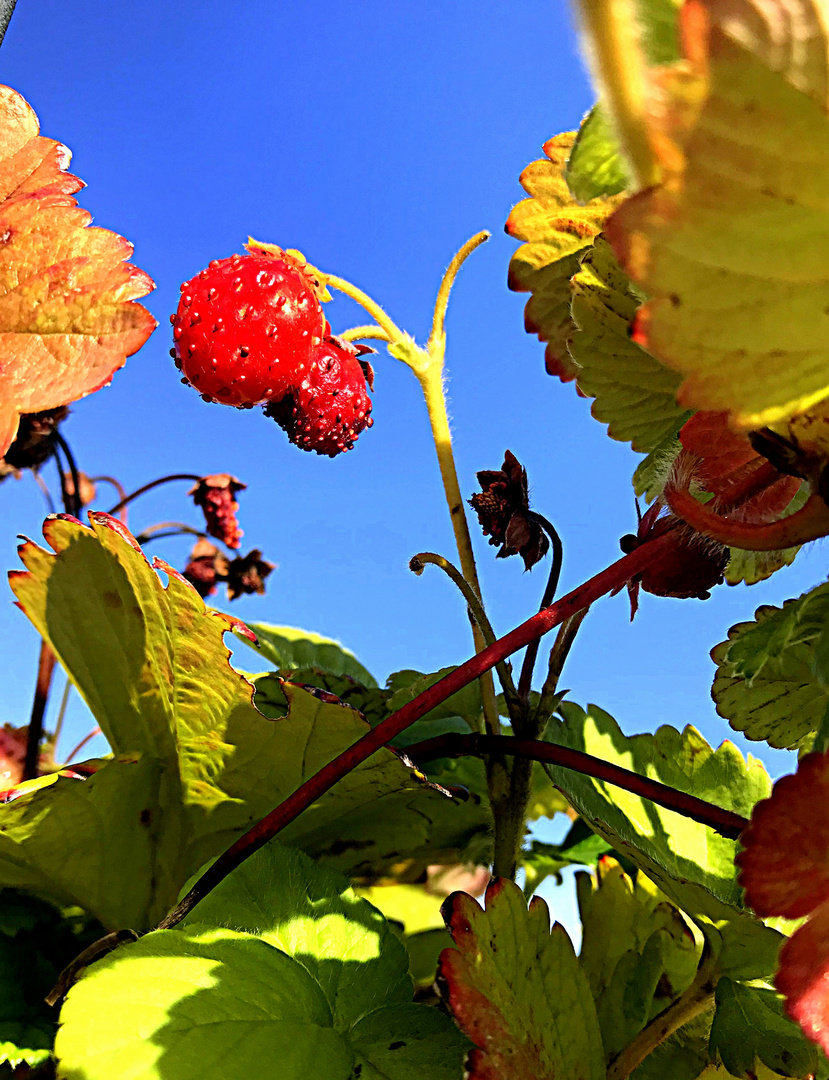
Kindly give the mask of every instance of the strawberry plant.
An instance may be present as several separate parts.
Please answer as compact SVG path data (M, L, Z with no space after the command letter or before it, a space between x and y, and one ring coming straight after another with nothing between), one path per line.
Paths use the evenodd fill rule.
M575 131L554 135L520 177L527 196L509 212L509 288L527 295L524 326L543 343L551 400L565 402L571 382L611 437L642 456L632 478L638 526L621 536L619 557L562 595L565 509L546 517L531 501L533 468L509 448L467 477L456 466L445 392L448 300L462 268L490 235L480 231L453 256L439 285L428 337L421 345L366 290L293 250L250 239L243 255L218 252L169 299L173 362L205 404L263 411L297 448L331 458L369 443L374 418L393 425L382 396L391 357L412 373L424 400L457 554L411 549L410 572L445 577L470 621L469 658L434 672L403 668L381 684L351 651L320 633L238 618L210 606L210 597L263 593L274 565L241 543L245 483L229 472L169 472L128 492L114 476L82 473L63 427L70 404L106 385L156 330L142 300L155 285L119 234L90 226L64 146L44 136L21 91L0 87L0 481L33 477L55 508L42 525L46 547L23 536L9 589L41 640L32 714L0 728L0 1077L78 1080L240 1078L604 1080L829 1080L829 595L826 582L723 630L712 651L712 696L725 729L791 754L788 771L774 785L764 765L725 738L715 749L693 725L627 734L604 708L572 701L563 674L594 604L621 604L641 626L640 592L678 600L677 616L728 583L757 589L829 532L829 323L825 154L829 141L828 0L579 0L577 16L600 98ZM547 573L537 609L509 631L495 630L474 552ZM185 482L199 520L132 524L143 495ZM81 697L108 749L59 755L67 695ZM547 901L573 867L581 940L551 918ZM186 566L146 555L149 545L177 535L194 538ZM370 322L333 327L326 306L337 293L362 308ZM56 667L68 678L54 731L44 727ZM568 826L557 842L540 839L532 823L561 814Z

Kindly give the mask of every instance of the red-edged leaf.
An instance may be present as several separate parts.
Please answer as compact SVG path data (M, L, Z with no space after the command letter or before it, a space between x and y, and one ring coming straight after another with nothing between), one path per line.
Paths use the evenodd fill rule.
M824 811L829 805L829 757L822 754L810 754L802 759L795 774L784 777L775 783L771 797L759 803L754 811L750 827L742 835L743 850L736 859L741 871L740 882L746 890L746 902L762 917L777 915L793 918L803 917L829 899L829 816Z
M825 1053L829 1053L829 903L823 903L808 921L787 941L780 953L780 966L775 980L777 988L786 997L786 1009L791 1018L800 1024L806 1036L819 1044Z
M775 986L785 996L787 1013L802 1026L804 1033L829 1053L829 816L825 813L829 800L829 755L813 753L802 758L797 772L776 782L770 798L756 805L751 824L741 837L744 849L735 860L741 869L740 881L746 890L746 901L760 916L811 917L796 931L781 951Z
M476 1046L467 1059L465 1076L470 1080L601 1080L605 1075L604 1055L593 996L565 930L558 924L551 929L548 908L540 898L533 899L528 910L522 892L513 882L501 879L492 882L487 889L485 910L469 895L455 892L443 905L442 912L457 948L442 951L436 981L458 1024Z
M92 217L72 197L84 184L65 170L71 154L61 143L39 136L38 118L23 98L9 87L0 87L0 457L13 441L21 414L51 409L78 399L106 385L116 370L143 345L157 324L147 310L132 301L149 293L155 286L149 275L126 262L133 250L127 240L105 229L88 227Z

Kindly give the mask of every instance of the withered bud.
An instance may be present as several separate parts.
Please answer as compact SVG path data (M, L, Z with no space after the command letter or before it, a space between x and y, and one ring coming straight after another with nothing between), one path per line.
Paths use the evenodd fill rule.
M484 470L477 474L482 491L473 495L469 502L477 514L483 532L491 545L501 547L496 557L505 558L520 553L527 570L543 558L549 548L549 540L541 525L529 509L527 473L511 452L506 450L502 469L498 471Z
M55 444L55 433L58 426L69 414L69 410L65 405L57 408L21 416L17 435L0 462L0 479L10 474L17 475L18 471L25 468L36 468L45 463L52 454Z
M265 590L264 579L274 570L274 565L261 558L261 551L254 549L243 557L239 557L228 562L226 579L228 590L228 598L232 600L243 594L264 594Z
M208 534L217 538L233 549L238 549L243 535L236 518L238 503L235 498L237 492L245 489L247 486L229 474L212 474L201 479L189 492L193 497L195 504L203 510Z
M85 472L79 472L78 475L80 491L80 506L84 507L91 504L96 497L97 490L96 486ZM70 497L74 496L75 490L74 480L70 471L64 474L64 485L67 495Z
M216 591L218 582L226 579L228 560L217 547L205 539L200 538L193 547L187 564L183 571L183 575L203 598L213 595Z

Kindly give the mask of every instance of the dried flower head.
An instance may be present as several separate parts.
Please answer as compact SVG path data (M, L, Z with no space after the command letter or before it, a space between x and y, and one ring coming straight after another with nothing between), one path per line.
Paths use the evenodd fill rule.
M213 595L221 583L226 584L230 601L244 594L265 593L264 579L274 570L274 565L261 558L261 551L254 549L245 556L230 560L214 545L201 537L193 547L183 575L203 598Z
M95 484L86 473L80 471L78 474L80 493L80 506L84 507L91 504L96 499L97 489ZM67 495L70 497L74 496L75 490L74 480L71 472L64 473L64 485Z
M235 498L237 492L245 489L247 486L229 474L214 474L203 477L188 493L193 496L195 504L203 509L208 534L217 538L231 548L238 550L243 533L236 518L238 503Z
M264 579L274 570L274 565L261 558L261 551L254 549L243 557L239 557L228 562L227 575L228 598L232 600L243 594L264 594L265 590Z
M498 471L484 470L477 474L482 491L473 495L469 502L477 514L483 532L491 545L501 547L496 557L503 558L520 553L527 571L545 556L549 547L549 541L539 521L529 509L527 473L511 452L506 450L502 468Z

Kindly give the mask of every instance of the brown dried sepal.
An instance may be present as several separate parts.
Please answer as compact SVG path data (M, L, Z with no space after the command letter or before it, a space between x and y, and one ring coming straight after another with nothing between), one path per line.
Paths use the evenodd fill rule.
M87 474L80 471L78 475L80 491L80 506L84 507L91 504L96 499L97 489L95 483L91 480ZM71 472L64 473L64 486L67 494L70 498L74 496L75 492L74 480Z
M211 542L203 538L198 540L191 552L188 563L182 574L203 598L213 595L221 582L227 585L229 601L242 595L265 592L265 580L275 566L261 558L261 551L254 549L245 556L230 560Z
M193 497L195 504L203 510L208 534L215 537L232 549L239 549L242 535L236 516L238 504L235 498L237 492L245 489L246 485L230 474L212 474L202 478L188 493Z
M243 594L264 594L265 590L264 581L274 569L274 565L262 559L260 550L254 549L243 557L239 557L228 562L227 575L228 598L232 600Z
M549 541L542 527L529 509L527 473L512 453L507 449L501 471L485 470L477 474L482 491L473 495L469 501L477 515L483 532L491 545L501 547L496 557L505 558L520 553L527 571L545 556L549 547Z

